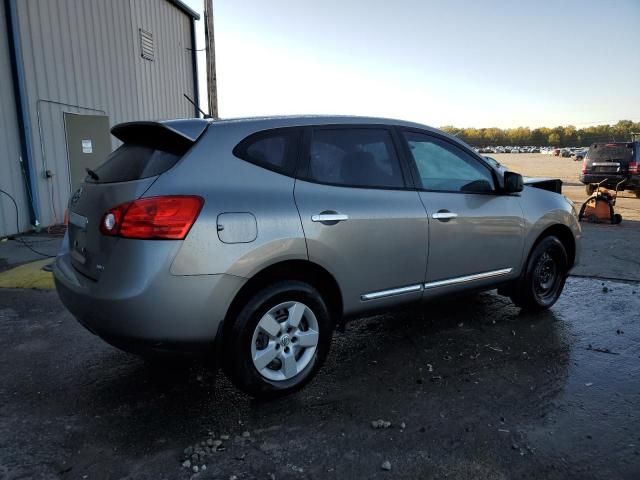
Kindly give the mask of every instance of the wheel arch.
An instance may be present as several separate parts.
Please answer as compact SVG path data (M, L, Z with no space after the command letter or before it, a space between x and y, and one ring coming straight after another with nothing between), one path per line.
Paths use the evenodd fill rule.
M574 265L576 257L576 242L572 230L566 225L557 223L546 227L537 237L530 248L527 257L527 263L531 254L537 245L545 238L549 236L554 236L558 238L566 250L569 264L569 269L571 269Z
M329 309L333 321L337 324L342 316L343 308L342 293L334 277L325 269L319 265L307 260L286 260L268 266L261 270L250 278L237 293L231 303L223 322L223 334L233 324L233 320L245 303L260 289L278 280L299 280L309 283L319 290Z

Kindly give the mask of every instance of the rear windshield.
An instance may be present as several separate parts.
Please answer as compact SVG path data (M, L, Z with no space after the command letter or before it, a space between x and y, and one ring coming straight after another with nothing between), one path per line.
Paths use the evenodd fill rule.
M633 158L633 144L629 143L630 144L595 144L591 146L587 154L587 159L598 162L598 161L607 162L630 162Z
M108 156L104 163L94 170L97 177L97 179L90 175L86 177L85 181L92 183L110 183L130 181L160 175L175 165L180 158L180 155L142 145L130 144L123 144Z

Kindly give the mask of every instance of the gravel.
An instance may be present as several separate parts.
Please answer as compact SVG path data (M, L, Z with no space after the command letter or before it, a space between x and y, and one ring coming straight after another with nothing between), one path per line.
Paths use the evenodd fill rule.
M376 429L380 429L382 428L386 429L390 427L391 427L392 423L390 421L386 421L381 419L377 420L375 420L371 422L371 424L372 428Z

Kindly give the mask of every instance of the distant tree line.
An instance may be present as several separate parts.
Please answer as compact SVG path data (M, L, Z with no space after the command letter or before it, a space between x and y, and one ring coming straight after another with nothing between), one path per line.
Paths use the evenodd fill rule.
M640 133L640 122L633 122L629 120L620 120L614 125L599 125L578 129L574 126L560 126L553 128L544 127L532 129L528 127L521 127L506 129L494 128L458 128L451 126L444 126L440 129L456 136L472 146L482 147L487 146L552 146L561 147L588 146L595 142L620 141L631 141L631 133Z

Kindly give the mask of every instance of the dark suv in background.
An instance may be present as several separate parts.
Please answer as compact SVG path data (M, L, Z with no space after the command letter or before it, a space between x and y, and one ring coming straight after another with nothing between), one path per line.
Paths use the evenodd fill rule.
M580 177L580 181L585 184L587 194L591 195L595 189L594 184L604 181L603 185L609 188L614 188L620 181L625 180L620 187L620 190L626 190L635 191L636 196L640 199L640 174L639 170L640 158L640 141L627 142L593 143L590 147L584 160Z

